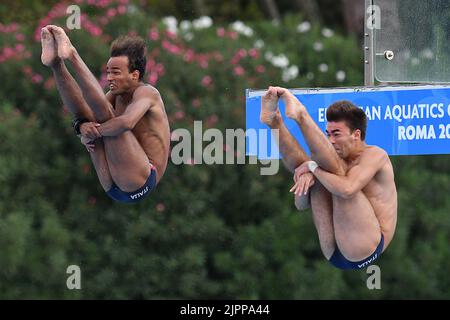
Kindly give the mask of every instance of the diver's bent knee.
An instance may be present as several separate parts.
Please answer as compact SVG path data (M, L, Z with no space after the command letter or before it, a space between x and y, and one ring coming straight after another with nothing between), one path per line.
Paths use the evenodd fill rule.
M326 260L330 260L334 253L336 249L336 247L335 246L323 245L321 243L321 249L322 253Z
M311 160L316 162L319 166L322 169L326 171L337 175L342 176L346 174L346 167L343 161L338 159L336 161L332 161L326 160L318 154L311 154ZM323 166L323 164L326 164L326 167Z

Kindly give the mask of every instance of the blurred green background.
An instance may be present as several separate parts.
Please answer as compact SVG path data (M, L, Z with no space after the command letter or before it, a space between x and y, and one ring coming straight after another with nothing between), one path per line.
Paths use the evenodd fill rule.
M137 33L148 41L147 81L157 87L163 97L173 130L179 128L193 129L193 120L203 120L203 128L245 128L245 88L265 88L274 83L285 87L329 87L363 85L363 58L361 45L364 7L362 1L346 0L249 1L237 0L219 2L208 0L176 1L79 0L71 2L28 0L0 5L0 299L167 299L377 299L450 298L450 236L449 155L393 157L399 201L398 224L393 242L377 263L381 269L382 290L367 290L365 271L341 271L332 267L322 256L310 212L296 212L290 190L293 177L283 168L277 176L261 176L258 165L169 165L163 180L149 198L135 206L112 202L101 189L87 153L70 128L71 117L63 107L50 71L40 63L40 28L47 24L66 25L68 4L79 4L82 13L81 30L68 30L69 37L101 83L105 84L104 71L110 43L117 35ZM67 290L68 265L80 265L82 290Z

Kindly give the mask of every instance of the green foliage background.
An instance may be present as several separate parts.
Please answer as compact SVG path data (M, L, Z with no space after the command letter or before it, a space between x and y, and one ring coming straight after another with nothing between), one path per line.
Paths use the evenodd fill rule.
M87 154L70 129L70 116L64 109L53 82L51 71L40 64L40 44L36 38L42 25L49 23L65 25L67 3L55 3L54 7L38 6L45 17L17 25L3 24L0 40L1 73L0 105L0 299L131 299L182 298L213 299L312 299L449 298L450 240L449 155L394 158L399 204L398 226L394 240L379 262L382 272L382 290L367 290L365 271L344 272L333 268L322 256L310 212L296 212L289 190L292 178L285 169L275 176L261 176L257 165L170 165L158 189L145 201L133 206L112 202L101 189ZM324 87L361 85L363 81L361 51L354 38L335 32L330 38L323 35L323 28L315 24L305 33L297 32L297 26L304 21L300 15L286 15L279 25L261 19L246 23L254 32L249 37L234 31L229 22L215 23L210 27L179 29L177 36L166 32L166 25L146 7L131 6L123 1L109 1L106 7L78 2L91 24L84 22L82 30L69 30L69 36L92 71L101 79L111 40L124 33L135 32L148 40L150 66L147 73L163 96L173 129L186 128L193 131L193 120L203 120L206 126L221 128L245 128L244 93L245 88L265 88L273 83L287 87ZM290 66L298 66L299 75L292 80L284 81L282 68L274 66L269 54L286 56ZM82 291L66 289L66 268L72 264L80 266L82 273ZM335 78L340 69L347 75L342 83ZM318 68L321 63L328 64L328 71L322 73ZM126 13L118 14L119 5L126 5ZM108 19L108 9L116 9L116 14ZM314 50L318 41L324 46L322 50ZM96 36L97 26L102 33Z

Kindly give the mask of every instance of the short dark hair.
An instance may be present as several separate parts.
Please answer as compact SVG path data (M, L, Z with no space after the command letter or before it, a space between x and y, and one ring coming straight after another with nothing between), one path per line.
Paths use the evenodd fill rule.
M128 69L130 73L137 69L139 72L139 80L143 80L145 72L146 64L146 44L144 40L140 37L136 36L132 36L126 35L127 36L122 36L113 41L111 45L110 52L110 57L127 56L129 61Z
M349 101L339 101L334 103L328 107L326 114L327 121L330 122L345 121L347 125L350 129L352 133L358 128L361 132L361 140L364 141L365 140L367 125L367 119L366 115L363 110L353 104Z

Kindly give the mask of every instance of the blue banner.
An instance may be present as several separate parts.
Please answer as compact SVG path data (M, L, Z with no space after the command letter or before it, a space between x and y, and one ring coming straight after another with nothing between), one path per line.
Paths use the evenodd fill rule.
M342 100L348 100L364 110L368 119L368 125L366 135L366 144L379 146L390 155L417 155L450 154L450 86L432 86L386 87L333 89L322 89L290 90L304 105L313 119L324 132L326 127L326 108L334 102ZM246 97L246 132L256 130L256 132L267 131L268 127L259 121L261 102L261 96L265 94L265 90L247 90ZM246 155L255 156L259 159L280 158L279 151L269 133L267 143L263 146L254 139L247 138ZM280 110L287 127L303 148L309 153L307 146L296 123L292 120L285 117L284 105L280 98L279 104Z

